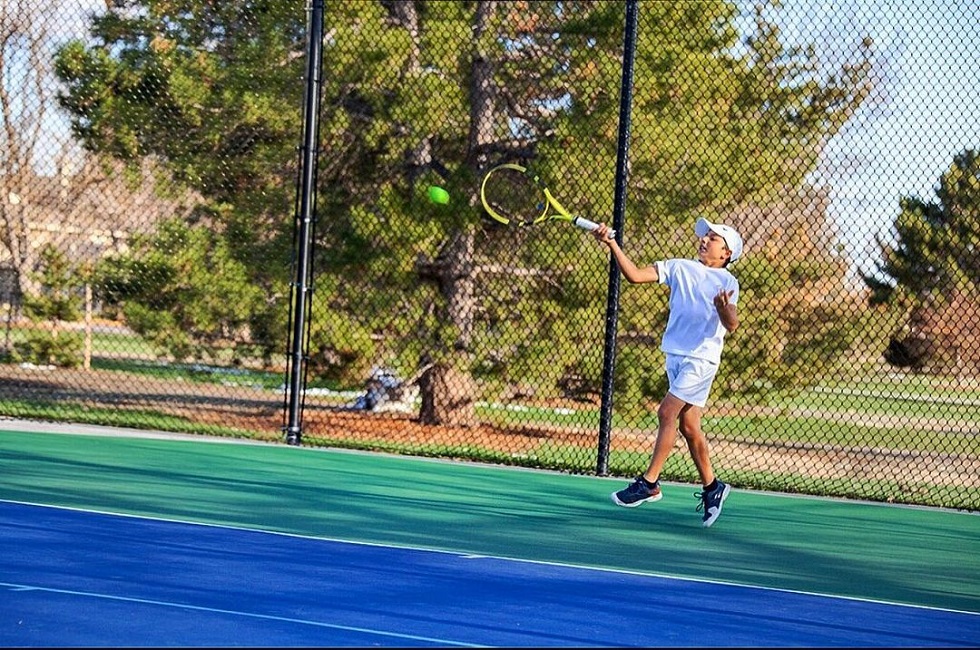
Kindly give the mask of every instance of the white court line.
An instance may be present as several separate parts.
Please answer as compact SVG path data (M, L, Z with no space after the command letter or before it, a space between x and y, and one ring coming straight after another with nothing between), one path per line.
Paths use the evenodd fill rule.
M223 524L175 519L72 507L0 499L0 503L7 503L143 520L246 532L309 540L314 540L342 544L450 555L464 559L478 560L483 559L497 561L566 568L587 572L591 571L713 585L720 585L750 590L783 593L852 602L867 603L902 608L964 614L980 617L980 612L843 595L764 586L744 583L625 569L573 564L562 562L481 554L438 548L363 541L252 528Z
M175 602L112 595L108 594L60 589L30 585L0 582L0 587L6 587L15 591L36 591L114 601L126 602L229 615L257 619L293 623L309 626L408 640L422 641L444 646L467 647L489 647L437 638L343 625L310 620L209 607L198 606Z

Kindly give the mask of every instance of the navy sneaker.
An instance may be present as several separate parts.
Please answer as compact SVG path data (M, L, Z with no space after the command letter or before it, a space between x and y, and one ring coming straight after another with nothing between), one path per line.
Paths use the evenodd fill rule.
M731 488L720 480L717 480L717 486L714 490L698 492L693 495L701 500L695 510L703 513L703 527L710 527L717 519L720 516L724 502L728 496Z
M648 487L647 482L641 477L637 477L629 486L611 495L613 502L619 506L628 507L635 507L640 505L645 502L654 502L662 499L662 494L660 489L659 480L654 483L652 487Z

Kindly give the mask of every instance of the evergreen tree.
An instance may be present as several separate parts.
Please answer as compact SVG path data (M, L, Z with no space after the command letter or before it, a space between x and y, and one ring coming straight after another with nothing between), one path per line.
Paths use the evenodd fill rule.
M955 156L952 164L940 179L934 202L914 197L903 197L899 202L900 212L894 223L894 240L890 242L878 239L883 261L877 266L881 276L865 276L865 281L872 290L872 302L897 304L908 310L909 318L902 328L892 336L885 357L894 365L920 368L930 365L941 369L962 368L965 362L971 369L980 368L980 338L976 334L980 319L980 259L980 151L968 149ZM948 363L930 364L938 358L950 358Z
M44 365L53 365L61 367L76 367L82 364L82 335L65 327L67 323L78 321L81 315L82 302L79 289L84 284L80 271L73 266L64 254L51 245L46 245L39 251L37 266L32 278L38 289L37 294L26 294L24 300L24 311L32 324L23 341L14 345L13 359Z
M611 220L617 143L625 3L615 1L422 2L382 0L326 4L318 181L312 359L361 368L369 357L421 378L424 422L470 423L476 398L524 388L551 392L580 380L595 385L605 283L595 282L605 263L589 236L557 225L515 233L487 222L477 207L478 177L491 166L508 159L532 163L572 209L596 220ZM94 21L95 44L74 44L61 51L58 69L68 88L63 100L88 147L132 159L155 153L211 202L210 216L255 284L273 297L286 295L287 218L300 122L304 6L302 2L125 0ZM766 13L779 5L760 8L753 37L740 44L734 4L711 0L697 3L642 3L638 43L626 237L637 258L683 254L695 215L725 216L799 186L814 166L822 147L866 96L866 61L825 80L815 70L811 51L784 48ZM643 329L663 303L641 303L626 293L623 325ZM423 199L428 184L444 185L453 197L447 207ZM286 308L281 299L258 313L266 332ZM344 343L344 321L358 343Z

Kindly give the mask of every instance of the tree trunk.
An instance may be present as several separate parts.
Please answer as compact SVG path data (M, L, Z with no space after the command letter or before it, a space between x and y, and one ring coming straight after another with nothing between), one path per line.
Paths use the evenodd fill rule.
M433 343L439 360L432 363L430 354L423 361L422 366L431 365L419 380L421 398L420 421L425 424L436 424L470 426L475 423L475 384L469 373L470 351L475 303L473 270L474 234L472 230L462 230L455 233L431 266L444 301L439 320L451 326L450 331L454 333L454 341L438 340Z
M422 360L421 367L432 364L419 380L421 398L420 421L425 424L468 426L476 424L475 407L476 385L469 371L471 356L471 340L475 305L474 294L474 234L472 230L463 230L455 233L431 267L445 302L445 313L440 314L440 321L452 325L456 336L453 342L437 341L435 345L441 353L434 363L427 354ZM466 162L474 170L480 170L485 164L485 145L493 142L496 111L496 99L492 63L478 49L473 52L470 95L471 99L470 125L467 141L468 152ZM477 3L473 42L478 42L495 10L496 1L483 0Z
M420 393L422 398L420 413L420 423L434 425L473 426L476 422L474 409L475 401L475 387L471 376L467 371L458 369L448 364L434 364L419 380Z

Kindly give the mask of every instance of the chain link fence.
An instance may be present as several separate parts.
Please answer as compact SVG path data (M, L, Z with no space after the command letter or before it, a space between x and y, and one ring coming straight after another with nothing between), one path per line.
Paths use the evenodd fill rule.
M745 241L745 256L730 268L740 281L739 329L729 337L703 421L717 474L736 487L980 510L980 131L979 11L973 3L854 1L844 2L550 2L300 1L6 0L0 7L0 218L0 303L3 319L0 415L272 440L407 453L629 478L644 468L656 438L658 401L666 390L660 339L667 317L667 292L662 286L622 284L605 248L581 230L557 221L514 230L489 219L479 204L480 178L494 164L517 161L534 167L566 208L620 229L623 248L639 264L698 254L693 224L700 215L738 228ZM663 470L666 480L697 482L687 451L679 445ZM448 204L428 200L432 185L447 189Z

